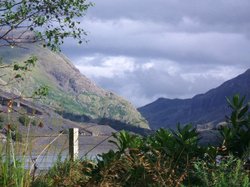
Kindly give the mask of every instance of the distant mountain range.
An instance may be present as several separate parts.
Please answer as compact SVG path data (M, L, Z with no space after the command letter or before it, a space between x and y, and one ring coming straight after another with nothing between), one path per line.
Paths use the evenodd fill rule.
M14 68L0 68L0 89L4 91L4 93L12 93L16 95L20 95L24 98L32 95L33 91L40 87L45 85L49 87L49 95L43 99L37 100L27 99L31 102L36 103L36 106L44 106L48 107L66 119L79 122L93 122L97 123L101 122L107 124L112 121L118 121L122 124L127 124L131 126L149 129L147 122L135 108L131 103L111 92L103 89L94 84L93 82L80 73L70 61L61 53L52 52L38 44L28 44L21 48L1 47L0 54L1 60L4 65L10 64L15 62L19 63L27 59L31 56L36 56L38 60L32 71L27 71L23 76L24 80L22 81L15 82L6 86L2 86L12 78L15 76L12 70Z
M227 104L226 97L230 98L235 94L240 94L240 96L246 96L246 100L250 101L250 68L246 72L232 79L227 81L218 87L210 90L206 93L197 95L192 98L188 99L174 99L160 98L153 102L149 104L138 109L150 124L150 128L157 129L162 127L167 128L175 128L177 123L185 124L187 123L191 123L194 125L200 125L209 123L214 125L220 122L225 120L225 115L229 115L230 111Z

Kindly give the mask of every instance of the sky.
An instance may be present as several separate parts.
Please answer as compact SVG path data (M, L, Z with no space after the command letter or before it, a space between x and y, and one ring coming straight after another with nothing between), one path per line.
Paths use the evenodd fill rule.
M88 43L76 46L76 41L67 40L62 50L72 61L80 71L98 85L123 97L138 107L148 104L160 97L171 98L190 98L197 94L203 93L238 75L250 68L250 0L148 0L92 0L95 5L88 10L85 17L80 21L87 34Z

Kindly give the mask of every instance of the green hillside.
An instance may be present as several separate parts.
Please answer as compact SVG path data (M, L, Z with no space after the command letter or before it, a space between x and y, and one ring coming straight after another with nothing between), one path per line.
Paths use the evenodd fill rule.
M134 107L127 101L111 92L105 90L97 86L91 81L79 72L69 60L64 55L53 52L37 44L29 44L22 48L12 48L8 47L0 49L0 55L1 59L4 64L18 63L22 62L32 56L36 56L38 60L32 70L33 71L27 71L22 76L24 80L12 83L0 88L6 91L11 92L19 95L28 96L32 95L33 91L42 86L48 86L49 90L48 96L44 99L33 101L50 107L66 118L70 118L72 120L83 121L94 120L97 122L103 118L108 119L117 120L137 127L148 128L148 125L146 121ZM10 80L10 78L14 76L12 68L1 68L0 71L1 75L5 75L0 77L0 83L3 85Z

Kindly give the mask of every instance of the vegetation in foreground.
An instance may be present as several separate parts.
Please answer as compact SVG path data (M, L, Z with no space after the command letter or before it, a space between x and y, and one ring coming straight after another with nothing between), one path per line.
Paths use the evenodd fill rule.
M208 146L203 147L198 144L199 138L195 128L190 125L182 127L178 125L177 131L173 131L160 129L150 136L144 137L123 131L113 135L116 140L112 141L117 147L117 151L111 150L98 156L95 160L82 159L73 162L68 160L64 161L59 160L50 170L44 173L36 173L24 169L24 160L16 159L11 142L2 152L0 159L0 185L3 186L219 186L217 187L236 186L246 187L250 186L249 175L249 160L250 115L248 104L244 104L244 99L236 95L232 100L228 100L229 105L232 109L231 117L227 118L227 125L222 127L220 131L223 141L219 147Z

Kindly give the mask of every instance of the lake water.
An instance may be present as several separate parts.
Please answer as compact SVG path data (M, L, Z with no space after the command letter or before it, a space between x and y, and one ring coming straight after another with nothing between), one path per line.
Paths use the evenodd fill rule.
M69 157L68 153L61 153L57 155L44 155L40 156L36 155L30 156L21 156L16 158L20 160L25 160L25 167L26 169L30 169L33 165L35 163L38 170L47 170L53 166L58 160L60 158L61 161L64 161L65 159L69 159ZM80 151L79 156L80 160L82 158L86 158L91 159L93 160L97 158L98 154L100 154L108 151L109 150L101 151L95 151L95 150L90 152L86 155L85 156L86 151Z
M36 139L36 140L33 144L32 154L25 156L17 156L17 159L26 161L25 162L25 168L29 169L34 165L32 164L36 163L37 169L40 170L47 170L55 164L59 157L60 157L61 161L62 161L69 158L68 144L66 146L64 142L68 143L66 142L65 137L60 139L53 143L52 148L49 148L44 154L39 156L39 155L41 151L51 140L50 138L42 138ZM111 149L115 149L115 146L113 144L109 143L107 137L101 136L102 137L83 136L79 138L79 154L78 158L82 159L80 158L96 159L97 155L100 154L107 152Z

